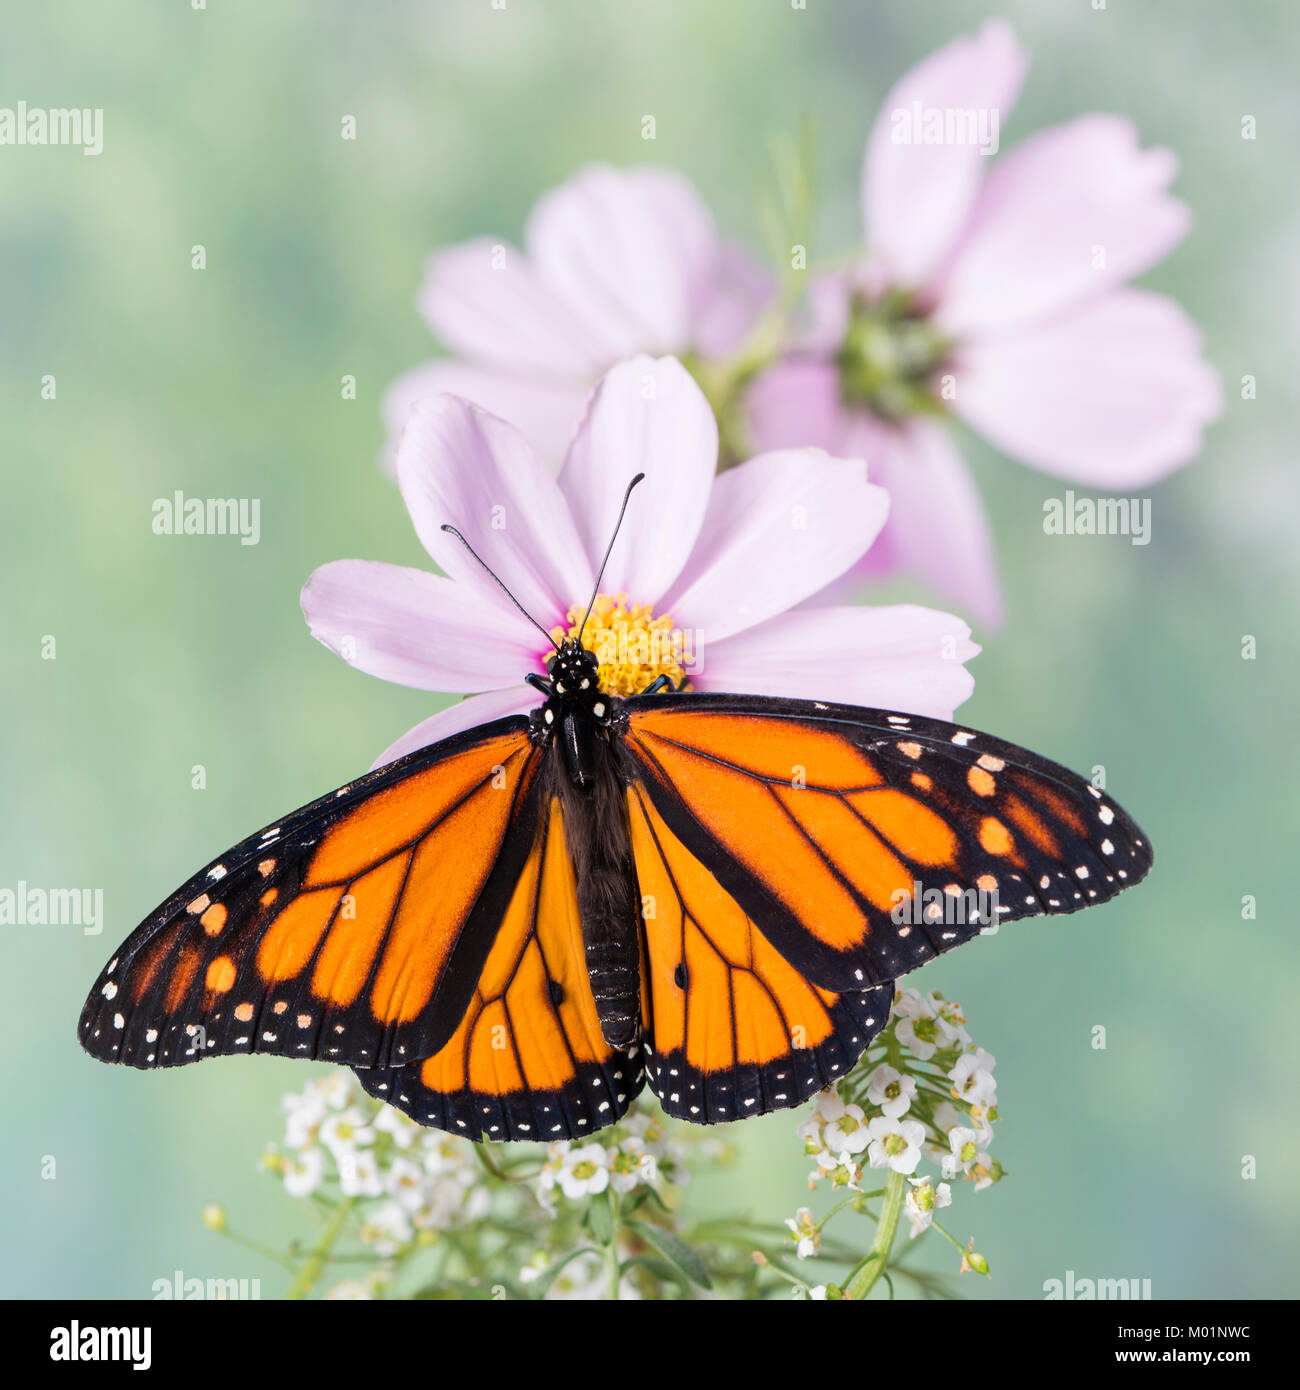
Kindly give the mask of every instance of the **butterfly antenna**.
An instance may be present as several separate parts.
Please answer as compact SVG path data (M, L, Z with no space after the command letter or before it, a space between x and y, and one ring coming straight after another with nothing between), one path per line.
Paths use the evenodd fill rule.
M638 473L631 480L626 490L619 516L597 575L591 599L578 634L578 645L582 644L583 633L598 594L605 570L624 518L632 491L645 477L645 473Z
M561 650L551 634L528 612L500 578L478 554L459 530L450 524L443 524L440 529L455 536L464 546L469 553L498 585L514 605L546 638L557 651Z

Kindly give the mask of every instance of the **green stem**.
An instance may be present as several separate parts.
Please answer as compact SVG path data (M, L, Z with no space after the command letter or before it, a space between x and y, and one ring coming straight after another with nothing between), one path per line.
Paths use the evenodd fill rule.
M227 1228L219 1233L227 1239L248 1249L292 1272L296 1266L283 1254L271 1249L248 1237Z
M903 1209L908 1186L906 1176L899 1172L891 1171L887 1180L883 1205L878 1221L875 1239L867 1256L853 1272L844 1287L845 1295L852 1300L864 1300L886 1267Z
M487 1142L473 1145L473 1150L483 1168L493 1177L499 1181L509 1181L508 1175L496 1162L493 1156L489 1154Z
M357 1201L355 1197L346 1197L340 1200L314 1248L301 1266L285 1296L287 1300L301 1300L311 1291L324 1268L333 1245L341 1233Z
M617 1196L611 1189L610 1196L611 1224L608 1243L604 1250L607 1280L607 1300L620 1301L621 1268L618 1250L619 1201Z

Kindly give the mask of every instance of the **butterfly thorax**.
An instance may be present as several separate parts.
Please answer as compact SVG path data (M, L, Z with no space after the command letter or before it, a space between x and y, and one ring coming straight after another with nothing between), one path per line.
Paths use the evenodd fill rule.
M593 741L604 736L604 731L617 714L620 701L602 690L599 679L599 665L596 655L573 639L566 639L547 662L547 680L535 683L547 693L547 701L532 714L532 729L535 740L544 743L557 742L562 753L568 778L579 788L590 788L595 774L592 753Z

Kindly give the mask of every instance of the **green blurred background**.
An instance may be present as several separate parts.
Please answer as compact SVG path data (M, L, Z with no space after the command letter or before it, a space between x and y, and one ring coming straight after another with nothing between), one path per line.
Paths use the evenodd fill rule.
M1296 956L1290 909L1300 817L1295 750L1296 606L1295 342L1294 61L1300 15L1287 3L981 4L654 0L648 4L466 0L435 4L181 0L110 7L86 2L6 6L0 105L104 107L105 151L0 148L0 413L3 447L0 883L103 888L106 929L0 926L5 1137L0 1147L0 1294L147 1296L156 1277L259 1275L268 1296L284 1286L274 1268L204 1230L201 1204L220 1199L238 1226L274 1243L304 1229L297 1207L255 1164L264 1142L281 1132L276 1100L308 1071L278 1059L242 1059L150 1076L95 1064L75 1044L83 995L115 944L192 870L251 829L353 776L434 703L352 671L308 637L296 596L312 567L342 555L422 563L396 490L378 473L380 395L395 374L432 354L412 300L428 250L485 231L516 238L533 199L588 160L664 162L692 175L727 231L759 247L756 189L769 169L765 143L811 114L820 129L821 202L814 255L841 251L856 237L859 152L879 101L902 68L993 12L1012 19L1034 62L1002 144L1087 110L1118 110L1179 154L1195 231L1145 282L1177 296L1204 328L1228 401L1201 460L1155 491L1153 544L1043 535L1042 500L1064 489L969 442L997 532L1010 612L1004 633L987 635L964 718L1086 770L1100 763L1157 845L1156 874L1142 890L1081 918L1018 925L928 968L918 979L963 1001L975 1038L997 1056L1002 1114L995 1151L1012 1176L990 1193L957 1192L948 1225L987 1254L993 1283L965 1279L966 1296L1040 1297L1050 1277L1150 1278L1156 1297L1295 1295L1297 1288ZM691 1189L693 1203L779 1219L808 1198L792 1118L777 1116L737 1128L738 1167ZM152 535L151 503L174 492L262 499L262 543ZM935 1242L927 1261L951 1269L952 1249ZM657 142L639 138L645 113L657 116ZM1257 377L1258 399L1241 400L1241 375ZM346 373L358 378L358 400L339 399ZM189 268L193 244L206 246L207 270Z

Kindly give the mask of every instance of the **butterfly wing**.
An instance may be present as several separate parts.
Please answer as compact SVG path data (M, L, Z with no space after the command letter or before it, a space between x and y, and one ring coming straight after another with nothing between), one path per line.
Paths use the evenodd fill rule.
M643 1018L649 1084L668 1114L697 1123L716 1123L793 1107L846 1074L888 1018L894 991L892 983L873 989L837 993L814 986L788 961L668 824L645 787L633 784L628 793L630 831L644 923Z
M1034 915L1071 912L1106 900L1143 877L1151 865L1151 848L1135 823L1110 799L1069 770L1008 743L943 721L847 706L743 696L675 694L627 700L623 739L626 775L681 847L716 880L760 933L809 984L838 993L890 981L999 922Z
M370 1067L395 1065L436 1052L458 1028L537 833L543 752L530 742L527 719L517 716L465 732L375 771L250 837L185 884L142 923L101 973L82 1010L78 1038L93 1057L143 1068L179 1065L220 1054L262 1052Z
M357 1072L366 1091L402 1110L418 1122L476 1139L549 1141L580 1138L618 1120L645 1083L641 1050L615 1051L604 1042L587 972L574 868L565 837L560 799L551 797L473 996L455 1035L434 1056L402 1067Z

